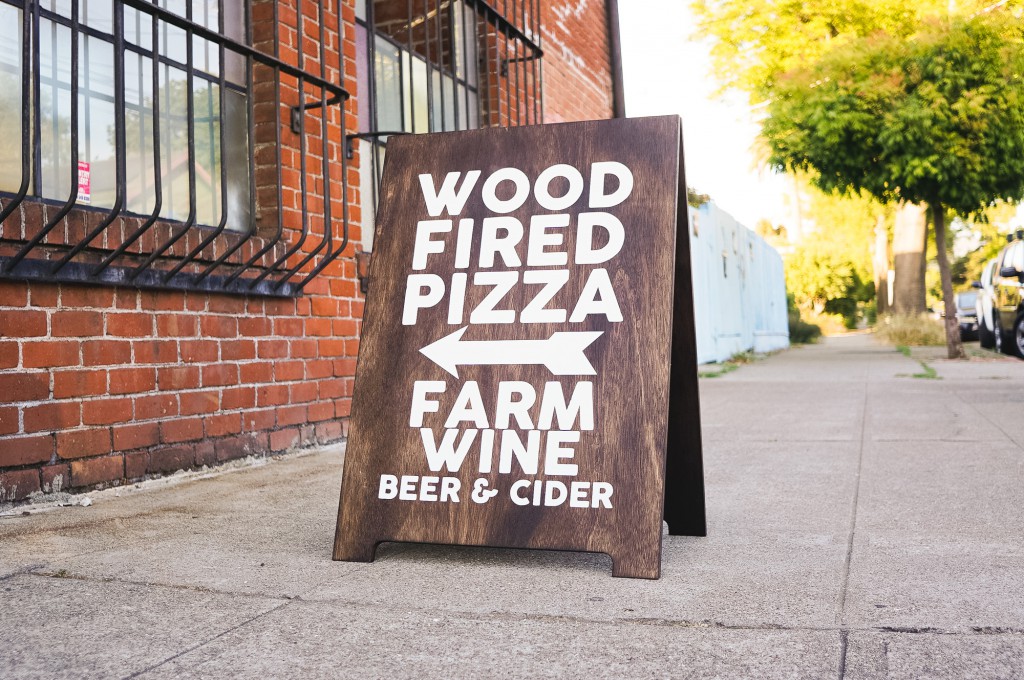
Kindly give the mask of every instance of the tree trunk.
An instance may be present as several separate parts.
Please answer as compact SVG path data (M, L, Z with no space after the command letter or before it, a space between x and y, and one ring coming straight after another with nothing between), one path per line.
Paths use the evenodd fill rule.
M952 285L950 267L946 241L944 207L937 203L931 206L934 225L935 237L945 314L945 325L948 359L959 359L966 358L960 336L958 320L956 314L956 305Z
M916 315L925 312L925 276L927 233L927 211L924 206L913 204L902 204L896 214L893 242L895 280L894 289L893 311L898 314Z
M872 254L872 261L876 294L876 310L879 317L887 314L892 304L889 294L889 272L890 268L889 239L884 215L880 212L876 219L875 234L875 242Z

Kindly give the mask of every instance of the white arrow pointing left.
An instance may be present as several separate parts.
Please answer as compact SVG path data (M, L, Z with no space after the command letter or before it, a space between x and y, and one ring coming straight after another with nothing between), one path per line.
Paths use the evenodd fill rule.
M460 340L468 328L468 325L421 349L421 353L453 376L458 377L457 366L464 365L545 365L553 375L593 375L597 372L583 351L604 333L597 331L555 332L547 340L512 340L466 341Z

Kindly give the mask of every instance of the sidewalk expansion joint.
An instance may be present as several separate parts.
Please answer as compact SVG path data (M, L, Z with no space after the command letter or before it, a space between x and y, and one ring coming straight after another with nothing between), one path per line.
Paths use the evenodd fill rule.
M846 622L846 607L855 537L865 446L867 438L867 427L869 383L865 381L860 432L860 444L858 454L854 489L851 507L850 527L838 604L837 619L840 629L839 669L838 674L839 680L844 680L846 672L846 667L848 647L848 628Z
M261 618L277 611L291 603L290 602L284 602L266 611L256 615L240 623L233 626L210 638L189 648L175 654L157 663L125 676L121 680L131 680L156 669L181 657L197 650Z
M61 569L55 572L49 571L41 571L37 568L11 575L25 575L51 579L64 579L92 583L99 583L158 588L224 596L250 598L266 600L281 600L285 603L301 599L299 595L290 596L239 591L224 590L197 585L123 579L112 577L92 577L74 573Z
M957 390L953 390L953 394L964 404L970 408L978 415L995 429L1001 433L1009 442L1020 447L1024 447L1024 443L1019 442L996 421L992 419L981 409L974 404L964 398L962 394ZM977 441L976 439L971 439L972 442Z

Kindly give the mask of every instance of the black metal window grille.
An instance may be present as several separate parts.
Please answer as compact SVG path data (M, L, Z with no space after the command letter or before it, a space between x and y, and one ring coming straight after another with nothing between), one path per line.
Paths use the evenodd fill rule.
M541 89L540 0L502 0L493 3L482 0L356 0L358 70L359 83L370 95L359 99L359 133L348 136L347 155L352 158L359 140L364 247L369 247L380 176L389 135L470 129L487 126L536 124L543 120Z
M340 84L342 23L338 13L329 24L323 3L292 1L298 46L282 45L278 2L254 0L253 5L271 10L254 26L252 5L245 0L47 0L43 2L0 2L0 112L7 114L0 123L0 277L55 280L276 295L296 295L347 247L348 238L344 141L346 91Z

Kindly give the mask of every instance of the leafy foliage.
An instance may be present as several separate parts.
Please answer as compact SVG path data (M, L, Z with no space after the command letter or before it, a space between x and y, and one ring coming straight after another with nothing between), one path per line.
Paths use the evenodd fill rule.
M698 209L712 200L709 195L700 193L691 187L687 187L687 202L690 207Z
M934 318L926 314L920 315L896 315L888 316L881 320L876 330L877 336L883 340L898 347L917 346L941 346L944 342L944 334L942 324Z
M833 50L810 67L794 70L778 85L762 130L771 150L770 163L777 169L815 171L815 184L828 191L867 192L883 203L927 204L931 209L944 305L948 356L952 358L964 356L957 326L946 243L946 213L950 210L961 216L981 213L998 200L1013 201L1024 197L1024 24L1005 11L930 23L908 39L883 35L852 41L845 48Z
M694 0L692 6L699 23L697 33L711 38L713 63L716 75L728 87L734 87L747 92L755 103L770 100L781 75L815 61L830 51L842 49L850 43L881 32L900 40L911 37L925 20L938 16L945 17L949 10L948 0L920 0L910 3L899 0ZM974 15L992 6L991 0L959 0L957 4L964 15ZM1004 10L1017 11L1024 3L1020 0L1007 0L1001 4Z
M786 272L787 290L793 297L797 306L815 314L837 314L843 317L846 328L854 328L858 320L859 304L870 300L874 294L874 284L863 280L855 264L834 250L811 246L797 248L786 259Z
M883 202L905 201L945 206L962 215L977 213L998 199L1015 200L1024 194L1024 28L1012 17L987 15L948 24L932 23L909 40L899 36L877 35L849 43L845 48L833 50L815 65L793 71L780 81L762 130L772 150L770 162L777 168L815 171L815 183L826 191L866 192Z
M791 293L787 295L787 312L789 337L791 344L808 344L816 342L822 336L822 330L820 326L804 321L801 316L801 311L795 304L793 295Z

